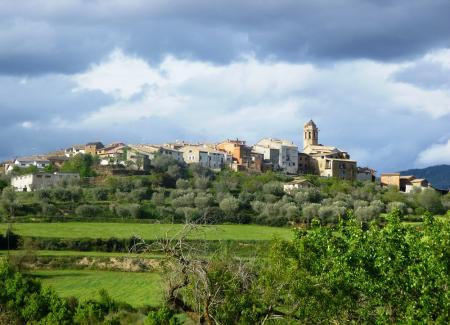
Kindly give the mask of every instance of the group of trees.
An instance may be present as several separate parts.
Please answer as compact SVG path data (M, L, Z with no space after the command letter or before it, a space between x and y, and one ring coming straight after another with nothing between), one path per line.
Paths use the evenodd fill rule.
M309 226L313 218L317 218L324 224L334 224L349 210L353 210L356 217L360 222L366 224L375 219L383 221L382 215L396 209L405 217L413 221L421 218L427 210L435 214L443 214L450 209L450 195L442 195L430 189L404 194L393 188L382 188L374 183L353 182L308 176L315 187L284 193L283 184L292 179L285 175L268 172L263 174L223 171L215 173L208 169L197 165L188 166L168 157L160 156L153 161L153 168L149 175L126 177L109 177L100 185L83 185L83 181L75 180L47 189L37 190L35 194L21 193L20 196L29 196L21 207L20 199L13 199L10 189L3 189L2 206L6 215L41 215L46 217L75 215L84 218L118 218L127 219L138 218L157 219L162 222L183 222L188 221L212 223L255 223L278 226L301 223ZM62 169L68 171L80 170L87 175L91 175L92 158L87 155L78 155L64 165Z
M386 224L382 226L372 223L368 229L364 229L352 214L346 215L334 229L321 226L319 220L314 219L310 231L297 230L292 241L275 240L269 253L249 260L238 258L226 251L221 251L207 260L181 240L161 242L161 250L167 254L166 271L166 305L173 310L185 312L195 316L196 320L204 324L263 324L271 321L283 324L314 323L429 323L445 324L450 321L449 297L450 273L450 223L435 220L428 215L420 229L401 224L399 210L386 215Z

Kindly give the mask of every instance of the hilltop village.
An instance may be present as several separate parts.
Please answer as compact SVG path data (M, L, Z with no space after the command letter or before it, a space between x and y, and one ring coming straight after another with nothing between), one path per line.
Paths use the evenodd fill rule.
M227 168L233 171L244 171L261 172L272 171L281 172L291 176L314 175L352 181L375 181L376 171L367 167L359 167L356 160L352 160L349 153L334 146L319 144L319 129L312 119L304 125L302 134L303 146L301 151L292 141L269 138L264 138L252 146L247 145L246 141L235 139L230 139L217 143L188 143L183 141L161 144L127 144L119 142L105 145L101 142L91 142L84 145L78 144L59 150L45 154L22 157L17 157L10 161L3 162L2 173L13 175L11 183L18 191L30 191L37 188L55 184L65 179L78 178L78 174L57 172L61 166L71 158L79 154L89 154L98 161L98 171L104 175L135 175L144 174L152 168L152 161L158 156L165 156L171 159L188 164L196 164L214 170L219 170ZM413 176L401 176L395 173L381 174L381 184L395 186L401 191L408 192L414 187L430 187L429 183L423 179L417 179ZM295 189L305 185L303 178L298 178L286 185L286 189Z
M375 171L369 168L359 168L355 160L351 160L349 153L332 146L327 146L319 143L319 130L315 122L311 120L304 125L303 134L303 148L302 152L292 141L269 138L264 138L252 146L247 145L245 141L228 139L222 142L213 144L199 143L188 143L183 141L161 144L136 144L114 143L106 145L100 142L91 142L84 145L79 144L60 150L46 154L21 157L3 163L4 174L10 174L16 171L28 169L43 172L56 169L69 159L78 154L89 154L99 158L99 169L106 173L116 174L131 173L138 174L147 171L151 168L152 160L158 155L163 155L187 164L196 164L215 170L226 168L236 171L248 171L263 172L271 170L285 173L289 175L300 175L309 174L348 180L375 180ZM77 176L60 173L56 175L50 173L45 177L58 179ZM24 181L24 189L33 176L28 176L29 180Z

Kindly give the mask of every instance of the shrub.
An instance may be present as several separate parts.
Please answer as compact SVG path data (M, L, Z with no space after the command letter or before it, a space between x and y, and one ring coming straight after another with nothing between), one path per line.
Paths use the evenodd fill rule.
M92 195L95 200L100 201L104 201L108 199L108 194L109 192L107 188L101 187L96 187L92 189Z
M195 193L191 192L190 192L172 200L171 204L174 208L185 207L194 207Z
M194 203L195 201L195 206L198 208L204 209L204 208L212 206L214 203L214 198L209 194L198 194L195 198Z
M190 186L190 184L188 180L182 179L178 179L176 182L176 187L177 189L181 189L185 190L189 188Z
M234 215L238 212L239 208L239 200L235 198L230 196L223 199L220 203L220 209L224 212L226 216L230 216L229 217Z
M99 207L95 205L92 205L85 204L78 206L75 211L76 215L83 218L93 218L97 217L100 213L101 211Z
M387 204L387 208L386 209L388 213L391 213L397 210L400 214L400 215L404 215L406 213L407 207L405 203L401 202L391 202Z
M311 203L303 205L302 210L302 221L308 223L306 224L310 224L312 219L318 217L319 215L318 213L321 206L320 204L314 203Z

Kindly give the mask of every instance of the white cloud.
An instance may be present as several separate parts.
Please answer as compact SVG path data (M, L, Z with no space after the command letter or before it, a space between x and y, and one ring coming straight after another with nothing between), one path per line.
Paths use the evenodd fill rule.
M142 92L144 87L150 87L153 85L158 85L164 81L158 72L150 68L146 62L141 59L124 54L120 49L116 49L110 55L107 61L99 64L94 65L85 73L73 75L72 80L79 86L73 91L88 90L98 90L104 93L112 95L118 99L129 99L133 96Z
M393 159L394 152L409 156L411 162L416 156L414 141L424 141L414 130L426 120L433 121L450 118L450 95L441 89L428 89L405 82L396 81L393 75L413 62L387 64L368 60L360 60L323 66L258 60L251 56L244 57L239 61L223 65L168 56L159 65L151 65L141 58L128 55L116 49L104 62L94 65L86 72L72 77L77 92L98 91L112 96L114 102L84 115L79 123L68 122L60 124L73 129L85 128L99 132L109 130L111 126L119 126L124 129L138 125L143 129L129 131L142 134L151 140L153 129L145 129L145 123L167 124L167 140L170 140L171 130L177 129L178 134L186 134L192 139L213 141L231 137L240 137L252 143L263 137L282 137L302 145L300 131L305 120L315 117L325 130L321 137L324 144L330 144L354 151L350 153L363 164L373 165L384 164ZM384 150L389 142L389 150Z
M417 163L422 166L426 166L440 164L450 164L450 139L445 143L439 144L435 144L423 151L419 154L417 159Z

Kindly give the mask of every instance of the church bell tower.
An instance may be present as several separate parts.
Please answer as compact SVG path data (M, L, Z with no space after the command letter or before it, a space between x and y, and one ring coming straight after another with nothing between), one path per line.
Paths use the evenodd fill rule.
M304 125L304 130L303 147L304 149L309 146L312 145L318 145L318 134L319 130L316 125L312 120L311 120Z

